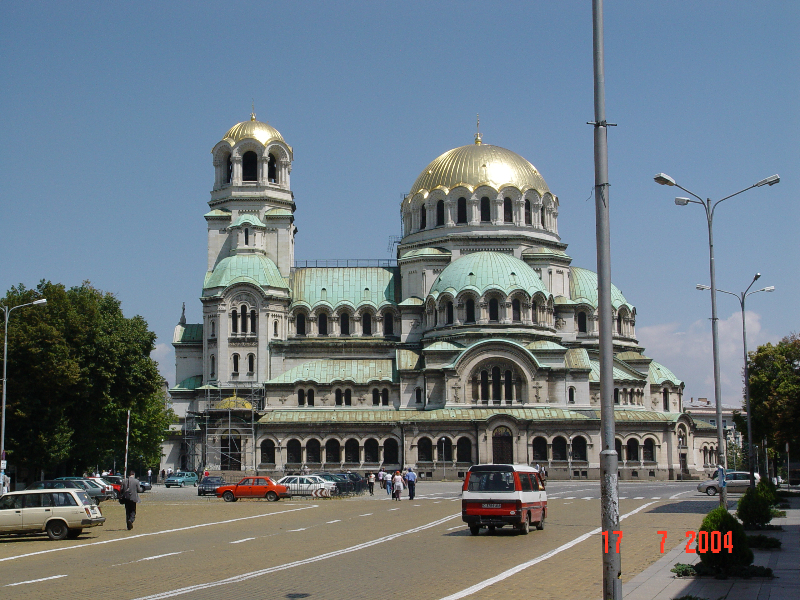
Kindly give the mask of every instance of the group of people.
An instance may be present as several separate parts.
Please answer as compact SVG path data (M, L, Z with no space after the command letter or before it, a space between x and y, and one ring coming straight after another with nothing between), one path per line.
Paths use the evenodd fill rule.
M386 472L382 467L377 474L373 473L368 473L367 478L370 495L374 495L374 486L376 478L381 488L386 490L387 495L398 501L401 499L403 489L408 489L409 500L413 500L415 496L417 476L411 467L403 470L404 471Z

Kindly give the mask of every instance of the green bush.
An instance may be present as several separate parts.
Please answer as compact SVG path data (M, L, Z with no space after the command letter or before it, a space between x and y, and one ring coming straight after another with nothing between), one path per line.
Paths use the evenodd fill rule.
M671 572L675 573L677 577L688 577L696 575L693 565L682 563L676 563L671 570Z
M756 491L763 496L770 506L776 505L778 501L776 487L769 479L762 478L756 486Z
M768 524L772 518L769 502L761 493L748 488L743 496L739 499L737 510L737 516L745 526L751 526L755 525L762 526Z
M720 553L707 552L700 554L701 563L716 574L723 575L731 574L742 567L752 564L753 560L753 553L748 546L747 538L743 526L723 507L717 507L704 518L700 530L710 533L716 531L720 532L724 541L727 532L732 532L732 553L724 548Z
M780 549L782 544L779 539L761 534L755 535L747 535L748 546L751 548L768 549Z

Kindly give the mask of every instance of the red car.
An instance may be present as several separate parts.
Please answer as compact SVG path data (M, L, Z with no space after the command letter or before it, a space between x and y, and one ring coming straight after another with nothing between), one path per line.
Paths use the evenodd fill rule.
M216 491L216 496L223 499L227 502L234 502L241 498L266 498L268 501L273 502L290 496L287 486L276 484L270 477L260 476L255 477L247 477L243 479L236 484L220 486Z

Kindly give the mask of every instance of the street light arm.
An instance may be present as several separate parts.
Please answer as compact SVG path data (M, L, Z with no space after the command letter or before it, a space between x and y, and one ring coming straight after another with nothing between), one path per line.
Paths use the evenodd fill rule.
M674 185L680 189L684 191L698 199L698 201L689 200L689 202L704 204L705 204L704 200L699 196L691 191L685 188L679 184L675 183Z
M774 291L774 286L769 286L764 288L752 291L748 293L747 293L745 297L761 292L770 292Z

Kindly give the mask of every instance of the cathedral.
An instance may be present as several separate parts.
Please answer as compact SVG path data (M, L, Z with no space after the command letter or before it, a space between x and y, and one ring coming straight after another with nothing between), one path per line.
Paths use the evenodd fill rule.
M393 260L295 261L295 201L291 186L293 150L277 130L252 116L231 128L213 148L214 181L207 214L208 263L201 295L203 323L189 324L183 314L174 332L177 383L169 392L179 420L164 443L163 468L275 474L304 470L371 471L412 466L424 477L458 479L473 463L540 463L554 479L595 479L599 477L600 425L597 274L574 265L558 232L559 200L531 162L508 149L483 143L479 132L471 144L450 150L427 164L401 203L402 233ZM636 310L617 287L612 287L616 443L622 480L693 478L714 468L717 430L681 411L684 384L668 368L645 355L635 336Z

